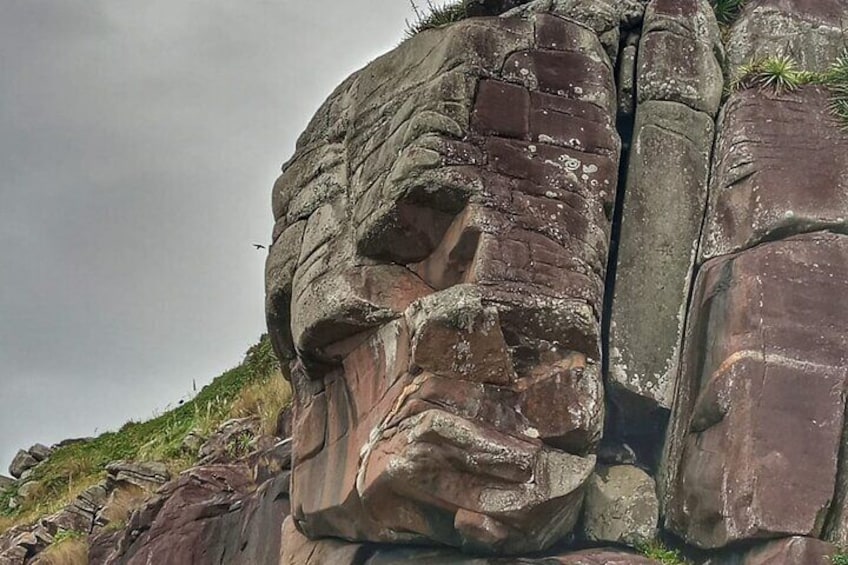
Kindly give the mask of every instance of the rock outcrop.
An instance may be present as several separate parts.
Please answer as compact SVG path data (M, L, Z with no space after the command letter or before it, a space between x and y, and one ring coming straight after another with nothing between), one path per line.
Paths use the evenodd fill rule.
M823 72L842 49L848 3L751 0L728 29L721 30L708 0L595 1L537 0L530 2L470 2L472 19L417 35L346 80L319 110L273 189L274 233L266 270L268 324L277 353L292 364L293 418L292 514L283 536L285 563L497 562L501 555L543 554L554 563L637 563L636 557L577 551L588 544L651 545L657 536L679 540L683 552L704 563L812 563L835 554L834 545L848 542L844 505L848 489L843 463L848 342L848 230L848 135L829 112L831 89L812 85L792 90L727 87L739 66L767 55L794 55L806 70ZM387 544L444 546L433 550L389 548Z
M720 25L708 0L472 0L466 20L421 32L345 80L319 109L273 188L274 231L266 267L266 305L269 334L294 388L294 404L277 418L278 438L261 436L256 419L228 421L211 439L189 434L181 445L202 463L170 480L162 466L115 462L105 483L92 487L59 514L0 536L0 564L27 564L64 529L87 532L92 563L348 565L429 564L635 565L680 560L699 565L824 565L848 558L848 405L848 129L831 113L838 90L821 75L845 47L846 0L748 0L734 21ZM755 81L733 81L741 66L772 55L795 58L805 85L777 88ZM11 474L20 477L50 454L36 446L17 457ZM24 496L39 484L0 479L0 487Z
M334 93L311 124L273 191L277 237L268 259L268 317L279 353L297 358L292 374L295 391L294 421L293 516L300 529L312 537L336 536L363 542L440 543L473 551L514 554L545 549L574 530L602 431L604 412L600 335L611 211L616 191L620 142L614 127L616 102L612 63L594 31L578 22L547 13L524 17L472 20L413 38L352 77Z
M277 352L294 364L292 516L284 539L297 540L283 552L293 564L301 554L370 563L386 544L438 544L470 554L520 554L594 542L640 546L671 533L702 559L760 563L820 558L848 537L842 513L848 485L842 465L848 346L848 310L838 298L847 288L848 137L828 110L830 89L819 85L784 92L745 87L722 98L730 78L743 63L787 49L809 71L823 71L841 49L848 8L843 2L750 1L730 29L721 31L708 1L534 1L515 6L499 18L477 18L422 33L352 76L330 97L308 128L274 188L275 239L267 263L268 322ZM500 14L510 3L473 2L472 15Z

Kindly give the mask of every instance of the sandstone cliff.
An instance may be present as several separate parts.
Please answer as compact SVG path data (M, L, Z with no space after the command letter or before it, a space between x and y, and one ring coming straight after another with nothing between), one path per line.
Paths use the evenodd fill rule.
M109 468L110 491L86 493L59 517L80 519L90 546L80 563L383 565L399 563L614 565L634 564L813 565L848 563L848 489L846 399L848 377L848 0L469 0L424 24L405 42L345 80L319 109L273 188L274 233L266 268L266 308L270 338L293 389L293 407L283 413L274 435L256 438L246 453L228 453L238 421L219 429L200 465L144 488L124 526L107 528L110 493L146 472L128 463ZM44 548L73 528L53 516L0 539L0 564L52 563ZM15 472L39 463L33 450L21 453Z
M839 109L846 102L848 3L838 0L759 0L709 3L705 0L468 2L468 20L424 30L343 82L314 117L273 189L274 239L267 265L268 326L279 355L291 362L295 394L291 514L283 538L283 563L553 563L639 563L661 557L660 542L677 548L679 558L704 563L828 563L847 541L842 460L848 348L848 209L848 139Z

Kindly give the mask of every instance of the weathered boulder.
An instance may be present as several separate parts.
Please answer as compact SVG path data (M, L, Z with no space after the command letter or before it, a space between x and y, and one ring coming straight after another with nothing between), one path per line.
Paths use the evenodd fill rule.
M19 450L10 464L9 469L9 473L15 478L21 478L25 472L33 468L38 465L38 460L37 460L25 450Z
M836 485L837 462L844 423L848 345L848 302L834 299L848 289L848 237L822 232L761 245L742 253L712 260L703 265L696 283L677 398L668 439L664 497L666 526L691 544L705 548L716 548L747 539L793 535L821 537Z
M153 491L171 479L171 475L164 463L158 462L147 462L139 463L123 461L110 462L106 467L107 475L107 488L112 488L117 484L124 483L136 486L146 490Z
M803 537L793 537L767 543L761 547L751 550L742 561L742 565L832 565L834 556L837 551L835 546L813 538Z
M40 481L32 480L28 481L22 482L18 488L18 496L25 501L29 499L35 495L40 491L42 487L42 483Z
M841 52L844 47L844 31L848 26L848 7L843 0L751 0L746 2L742 13L731 29L727 47L729 67L731 72L746 63L777 55L790 55L805 69L812 71L825 71Z
M52 449L39 443L37 443L27 450L27 451L36 461L41 462L49 458L53 451Z
M266 264L268 319L277 353L298 360L291 374L294 387L293 514L299 528L311 538L331 536L369 542L436 542L473 551L513 554L547 548L570 533L577 522L604 420L600 333L611 211L616 188L620 142L615 130L616 96L611 62L594 28L558 16L527 11L524 17L471 20L418 35L348 79L324 105L303 136L274 189L275 239ZM611 28L617 31L621 15L617 10Z
M552 14L573 20L589 27L598 37L612 62L616 64L619 48L621 31L635 28L641 23L645 8L646 0L534 0L503 14L506 18L536 13Z
M587 485L583 523L584 535L589 540L595 542L627 545L633 547L639 547L654 540L657 534L659 510L654 479L644 471L634 466L621 465L609 467L598 467Z
M195 467L186 471L162 487L131 514L126 527L115 537L108 528L98 530L91 540L89 557L92 564L118 564L125 565L153 563L208 565L215 563L254 565L277 565L280 561L282 523L290 511L288 495L289 487L290 442L283 442L272 447L254 452L236 462Z
M791 234L827 229L848 231L848 137L828 110L829 92L822 87L806 86L793 91L776 94L768 90L748 89L735 93L724 107L716 149L715 166L701 252L702 260L748 248L762 242L781 238Z
M201 466L231 461L245 455L252 450L251 443L260 433L261 423L258 417L250 417L229 420L220 425L211 436L203 443L198 451Z

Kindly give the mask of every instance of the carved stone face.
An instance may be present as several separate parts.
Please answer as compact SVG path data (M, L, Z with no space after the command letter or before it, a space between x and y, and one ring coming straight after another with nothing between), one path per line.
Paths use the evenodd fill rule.
M616 188L620 142L613 126L616 105L611 62L595 30L556 16L539 14L528 18L474 20L421 34L352 76L334 92L312 121L274 189L274 210L277 223L267 267L268 322L278 352L291 361L295 400L293 515L304 534L384 542L419 541L512 553L542 549L573 529L603 426L604 398L600 367L600 324L609 233L609 215Z

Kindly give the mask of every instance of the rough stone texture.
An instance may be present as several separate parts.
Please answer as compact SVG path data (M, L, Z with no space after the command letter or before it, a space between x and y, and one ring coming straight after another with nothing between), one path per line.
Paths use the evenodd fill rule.
M609 467L599 467L588 482L583 520L584 535L588 540L596 542L628 545L632 547L638 547L655 539L657 532L659 510L654 480L645 471L633 466L622 465Z
M719 107L723 85L721 66L723 54L718 28L709 1L653 0L647 5L639 48L637 75L637 105L624 194L622 199L619 241L614 286L609 338L609 371L610 395L617 408L613 421L615 433L637 444L648 443L641 456L651 465L655 459L658 431L672 403L688 297L706 203L712 145L714 133L713 118Z
M545 549L571 532L580 514L584 484L593 468L604 417L600 330L611 211L616 189L620 143L613 125L617 106L612 64L593 28L553 15L526 12L524 17L472 20L420 34L348 79L327 101L300 140L274 189L275 239L267 264L268 320L276 350L284 357L295 357L293 514L300 530L312 538L330 536L373 542L437 542L471 551L517 553ZM609 29L617 29L622 16L617 10Z
M31 447L27 451L36 461L41 462L47 459L52 453L52 449L42 444L37 443Z
M670 432L665 482L666 526L695 546L714 549L740 540L787 535L821 536L835 488L836 467L843 426L848 353L848 301L833 300L848 288L848 237L826 233L815 233L764 244L742 253L709 261L701 268L695 288L676 405Z
M748 62L776 55L789 55L800 64L801 68L812 71L825 71L845 46L845 31L848 27L848 5L842 0L748 0L742 14L734 24L729 37L727 50L730 71Z
M137 463L122 461L118 461L106 465L107 477L107 488L120 483L124 483L148 490L154 490L171 479L171 475L164 463L158 462L153 462Z
M156 563L180 565L209 565L223 563L238 565L277 565L280 561L282 527L283 521L290 511L288 496L290 476L286 468L290 461L289 443L285 442L268 450L256 453L236 463L203 466L190 469L166 485L131 516L127 527L117 540L103 533L91 547L103 561L95 561L90 553L91 562L126 565Z
M0 476L0 492L4 491L16 483L15 479L1 475Z
M752 550L744 558L741 565L832 565L832 558L836 553L836 547L832 545L813 538L799 537L793 537L766 543L763 547Z
M723 50L718 27L709 2L705 0L652 0L648 5L645 12L637 74L637 98L639 103L658 100L677 102L713 117L718 111L724 85L722 70Z
M649 101L638 106L624 200L610 335L610 381L614 397L630 427L637 426L658 408L667 409L671 407L690 284L706 202L710 155L713 136L713 122L708 115L675 102Z
M400 563L411 565L514 565L518 563L525 565L653 565L657 562L636 554L615 549L599 548L577 551L553 551L531 557L508 558L469 556L451 549L369 545L350 543L330 538L311 540L297 530L292 519L288 517L283 526L283 537L285 541L280 565L396 565Z
M571 19L589 27L596 33L614 65L618 55L621 30L628 30L636 27L641 23L645 8L645 0L534 0L503 14L507 17L521 16L534 13L549 13Z
M818 87L802 87L796 91L778 94L751 88L733 95L723 109L707 218L701 256L706 259L748 248L762 241L774 240L788 235L823 229L848 231L848 138L827 108L829 95L825 89Z
M9 473L15 478L21 478L25 472L33 468L38 465L38 461L31 455L27 451L19 450L10 464L9 469Z
M467 14L472 17L491 16L496 16L523 4L525 4L530 0L466 0L465 5Z

